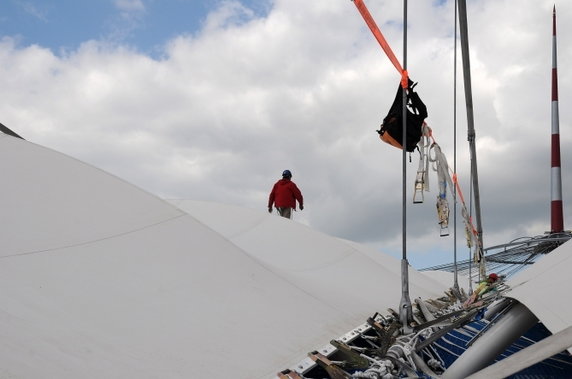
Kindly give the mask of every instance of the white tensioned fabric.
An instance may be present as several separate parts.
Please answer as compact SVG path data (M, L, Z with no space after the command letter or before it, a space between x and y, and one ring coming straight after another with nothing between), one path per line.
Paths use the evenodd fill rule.
M318 232L298 223L262 212L238 207L213 203L184 200L169 200L174 204L185 210L242 249L259 262L281 277L319 298L334 301L341 300L340 307L345 310L356 314L355 322L362 323L371 315L371 308L383 312L389 307L396 308L399 304L401 293L401 269L399 260L357 243L337 238ZM448 287L411 268L410 276L412 297L430 297L441 296Z
M570 274L572 270L572 244L568 241L537 261L529 268L520 272L507 282L512 289L507 295L524 304L554 335L572 325L572 304L569 300L570 296ZM568 350L572 353L572 348Z
M229 206L200 204L190 208L176 207L105 172L54 151L17 138L0 135L0 170L3 179L0 188L0 288L0 377L115 378L265 378L301 360L308 353L361 324L375 312L399 305L399 261L359 245L323 235L293 221L268 214ZM446 287L415 272L410 275L412 297L440 296ZM280 243L278 236L288 236L288 243Z

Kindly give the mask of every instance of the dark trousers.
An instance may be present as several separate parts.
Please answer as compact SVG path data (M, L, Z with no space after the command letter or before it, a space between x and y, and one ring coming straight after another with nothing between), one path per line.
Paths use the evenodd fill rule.
M278 212L280 215L281 216L290 219L292 218L292 208L288 207L277 207Z

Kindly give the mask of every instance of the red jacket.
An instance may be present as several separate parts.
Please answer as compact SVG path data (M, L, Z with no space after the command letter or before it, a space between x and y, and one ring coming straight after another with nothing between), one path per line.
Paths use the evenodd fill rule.
M298 200L299 205L303 207L303 197L300 190L298 188L295 183L288 179L283 178L277 181L274 185L269 197L268 206L270 209L274 203L278 208L284 208L288 207L296 209L296 200Z

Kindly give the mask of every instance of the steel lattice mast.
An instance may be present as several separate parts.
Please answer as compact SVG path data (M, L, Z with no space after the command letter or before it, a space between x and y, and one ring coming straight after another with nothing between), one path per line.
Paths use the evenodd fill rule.
M563 221L562 191L561 172L560 138L559 135L559 119L558 96L557 65L557 50L556 27L556 12L554 5L553 12L552 55L552 88L551 111L551 123L552 127L551 144L551 233L557 233L562 232L564 228Z

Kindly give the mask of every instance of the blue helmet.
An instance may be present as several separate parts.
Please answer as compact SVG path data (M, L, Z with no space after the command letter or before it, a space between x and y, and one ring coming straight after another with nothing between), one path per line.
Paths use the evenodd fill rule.
M284 170L282 174L283 177L286 177L291 178L292 176L292 172L291 174L290 170Z

